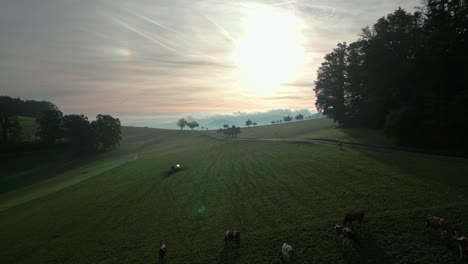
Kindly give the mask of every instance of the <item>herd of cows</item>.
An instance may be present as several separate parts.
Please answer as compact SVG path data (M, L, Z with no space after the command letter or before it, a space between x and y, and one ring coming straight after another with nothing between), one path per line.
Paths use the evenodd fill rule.
M442 240L444 238L444 234L457 241L460 253L461 261L468 257L468 238L463 236L459 236L457 232L452 227L446 219L434 216L429 216L426 221L426 227L440 232ZM343 225L335 224L333 229L336 235L336 237L342 239L343 245L349 246L352 241L353 247L359 247L360 243L357 235L353 229L353 222L358 221L361 226L364 216L364 211L351 211L346 214L343 221ZM279 255L283 264L289 264L293 263L294 250L290 244L283 243ZM237 230L226 230L224 237L225 247L229 246L232 243L239 247L240 247L240 232ZM159 261L161 264L165 262L165 257L167 250L166 244L162 243L159 249Z
M357 221L361 227L364 216L364 211L350 211L345 216L343 220L343 225L335 224L333 229L337 238L341 239L343 246L349 246L358 247L361 245L358 236L353 228L353 223ZM425 227L433 230L440 231L441 239L444 239L444 235L448 235L450 239L453 239L457 242L462 262L466 258L468 258L468 238L464 236L459 235L446 219L435 216L428 216ZM279 254L282 264L289 264L293 263L294 250L292 246L286 243L283 243ZM238 247L240 247L240 231L236 230L226 230L224 237L225 247L234 244ZM159 248L159 263L165 263L165 257L167 250L167 246L162 242ZM181 170L182 166L180 164L176 164L170 167L170 174ZM338 146L341 146L341 142L338 142Z

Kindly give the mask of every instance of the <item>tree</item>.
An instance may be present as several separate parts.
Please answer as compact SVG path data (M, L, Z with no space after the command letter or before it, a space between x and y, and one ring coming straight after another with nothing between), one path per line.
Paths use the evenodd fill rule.
M289 115L284 117L283 116L283 120L287 122L294 120L293 119L293 117Z
M338 43L337 47L330 53L325 56L325 60L321 65L318 72L314 90L316 94L316 102L315 104L318 111L331 118L341 126L345 121L344 86L345 88L345 59L347 47L346 43Z
M305 117L301 114L298 115L294 118L297 120L303 120L304 118Z
M36 119L36 123L38 124L38 130L36 134L43 142L49 145L55 144L56 140L62 137L62 117L63 115L61 111L57 109L51 109L53 110L48 110L44 112L41 116Z
M276 121L272 121L269 123L274 124L276 123Z
M225 135L233 137L237 137L237 135L241 133L240 127L237 127L233 125L232 126L224 129L222 129L222 133Z
M10 99L12 98L1 96L0 99L0 121L1 135L2 143L6 143L8 142L9 130L12 122L12 118L15 116L16 112Z
M229 125L225 124L223 126L224 130L225 129L229 128Z
M257 126L257 122L253 122L252 124L253 126Z
M70 145L75 149L82 150L88 150L97 148L98 142L97 134L86 116L73 114L71 115L65 115L63 118L63 123L64 133L65 137ZM97 126L97 123L94 125Z
M97 138L100 145L104 151L110 147L115 147L120 145L121 135L121 125L120 120L109 115L105 115L99 114L96 118L95 122L93 124L94 128L97 133Z
M181 130L187 125L187 120L186 122L185 118L180 118L182 119L179 119L177 123L176 122L177 126L178 126L182 129Z
M246 126L250 127L253 123L249 118L245 123Z
M195 128L199 126L199 124L195 121L191 122L187 122L186 124L189 128L193 130Z
M18 143L22 141L23 137L23 133L22 128L20 124L19 120L17 116L15 116L10 119L10 121L8 133L8 141L11 143Z

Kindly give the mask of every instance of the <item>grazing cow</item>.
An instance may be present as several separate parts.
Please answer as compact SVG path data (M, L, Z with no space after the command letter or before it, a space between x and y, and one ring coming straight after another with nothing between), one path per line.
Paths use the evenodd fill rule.
M285 243L283 243L281 251L280 250L280 255L282 263L286 263L290 264L293 263L293 258L294 252L293 247Z
M455 238L456 237L456 233L455 231L449 223L448 221L442 218L434 216L429 216L426 221L426 228L431 228L435 230L440 230L441 234L441 239L445 238L444 237L444 234L447 234Z
M457 239L458 244L460 253L460 256L462 260L463 261L466 256L468 259L468 238L463 236L461 236L461 237Z
M159 263L164 263L164 259L167 251L166 245L163 243L162 243L159 248Z
M225 241L225 246L230 245L231 242L234 241L238 247L239 245L240 247L240 232L236 230L228 230L225 232L224 243Z
M364 215L364 211L349 211L345 216L343 221L343 225L346 226L349 224L352 225L353 222L357 220L358 220L360 225L362 224L363 219Z
M350 240L354 242L355 245L359 246L360 244L359 239L358 241L357 237L351 228L335 224L334 229L335 234L338 236L343 238L343 245L346 243L348 246Z

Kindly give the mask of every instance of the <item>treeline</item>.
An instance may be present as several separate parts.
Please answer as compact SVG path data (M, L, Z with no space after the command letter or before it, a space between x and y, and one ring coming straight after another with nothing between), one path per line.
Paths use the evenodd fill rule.
M18 116L36 118L42 113L48 110L56 108L56 107L53 103L46 101L24 100L24 101L19 98L13 98L6 96L0 96L0 107L3 108L7 107L13 110Z
M88 151L105 150L119 145L121 138L121 125L120 120L109 115L104 115L98 114L95 121L89 121L87 117L83 115L70 114L64 116L57 106L49 102L40 102L44 105L29 112L29 116L36 116L37 131L36 135L39 139L39 144L50 146L59 143L63 143L68 145L75 150L84 151ZM20 99L13 99L9 97L3 96L0 99L0 121L1 139L0 143L5 146L13 147L22 143L22 136L23 130L18 118L24 112L21 108L26 104L19 103Z
M362 30L359 40L350 44L339 43L333 51L325 56L325 60L319 68L314 90L316 94L316 108L341 126L356 127L383 128L387 135L396 137L400 144L413 146L450 147L468 147L468 140L466 136L468 124L468 6L464 0L428 0L422 8L411 14L400 8L393 13L379 19L373 27L367 27Z
M233 124L230 128L229 125L225 124L223 127L218 129L217 133L221 133L227 136L233 137L237 137L237 135L241 133L241 128L234 125Z

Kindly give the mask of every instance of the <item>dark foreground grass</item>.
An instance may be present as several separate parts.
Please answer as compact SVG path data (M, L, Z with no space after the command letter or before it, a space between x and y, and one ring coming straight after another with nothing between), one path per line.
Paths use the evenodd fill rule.
M295 250L297 263L459 263L456 247L447 240L441 241L438 235L425 232L424 221L428 214L440 215L448 219L461 232L468 233L468 180L468 165L464 163L371 153L320 145L246 141L238 142L214 140L197 133L147 129L125 128L125 139L121 149L106 156L53 177L42 171L45 180L23 187L17 186L0 195L0 249L0 263L157 263L157 248L162 241L168 246L167 263L279 263L278 253L283 242L291 244ZM333 224L341 222L345 212L351 209L366 209L365 224L357 229L363 245L357 250L343 249L332 233ZM223 237L225 229L241 229L242 247L224 248ZM186 169L171 175L165 173L174 162L181 163ZM22 199L30 191L36 191L33 199ZM97 172L85 177L82 171Z

